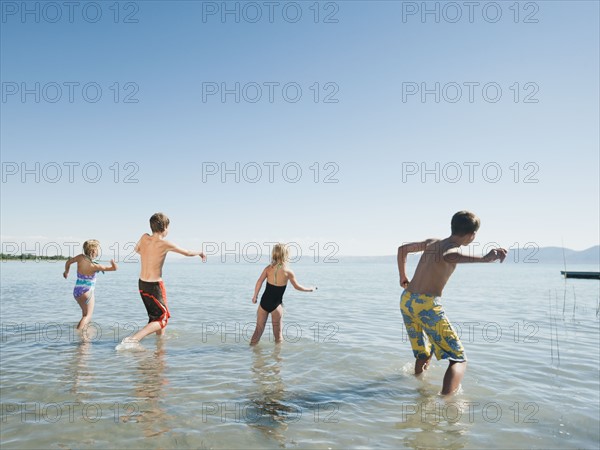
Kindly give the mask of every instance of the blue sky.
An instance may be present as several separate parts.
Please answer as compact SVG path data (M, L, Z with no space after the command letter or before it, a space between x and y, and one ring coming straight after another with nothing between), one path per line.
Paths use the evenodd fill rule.
M61 2L26 2L32 13L23 16L22 2L2 2L1 44L1 232L3 246L25 242L27 247L97 238L106 246L122 247L148 230L148 217L158 210L171 216L171 240L195 249L203 242L227 243L229 249L252 242L294 241L307 250L333 241L340 255L390 255L401 242L448 235L450 218L457 210L470 209L483 221L478 240L513 247L531 243L584 249L599 243L599 11L598 2L513 2L498 2L502 15L494 24L495 4L480 2L469 22L468 5L456 1L463 17L451 24L456 11L440 2L427 2L427 8L440 10L438 23L433 13L421 18L421 2L319 2L279 2L269 23L269 6L262 2L227 2L227 8L240 10L239 23L233 14L221 17L222 2L162 1L120 2L118 19L114 2L78 2L70 17ZM215 87L234 90L239 82L239 103L233 95L210 94ZM221 181L222 164L234 172ZM435 91L438 82L438 92L421 97L421 88ZM269 181L268 165L273 168L273 182ZM263 17L251 24L258 9ZM292 102L299 86L302 96ZM98 4L102 15L94 22ZM33 92L21 97L23 87ZM298 10L303 16L292 24Z

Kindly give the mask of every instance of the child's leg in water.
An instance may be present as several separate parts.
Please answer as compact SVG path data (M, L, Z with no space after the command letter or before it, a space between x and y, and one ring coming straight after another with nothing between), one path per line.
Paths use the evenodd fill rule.
M82 317L76 328L78 330L82 330L91 320L94 308L95 300L93 290L91 290L80 296L76 300L80 307L82 311Z
M129 338L137 341L141 341L145 337L150 334L156 332L157 335L162 336L165 334L165 327L161 327L161 321L151 321L143 328Z
M446 395L451 394L456 392L460 386L466 370L467 363L466 361L460 362L450 360L448 368L443 379L443 387L441 393L442 395Z
M433 354L432 354L427 358L417 358L415 362L415 375L420 375L423 371L428 369L431 358Z
M283 341L282 330L283 306L279 305L271 314L273 332L275 339L275 343L279 343Z
M260 306L259 305L257 312L257 320L256 327L250 342L250 345L254 345L258 343L264 331L268 317L269 313Z

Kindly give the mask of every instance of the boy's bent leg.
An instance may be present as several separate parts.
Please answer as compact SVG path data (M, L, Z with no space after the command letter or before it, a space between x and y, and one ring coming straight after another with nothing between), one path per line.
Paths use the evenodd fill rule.
M415 359L415 375L418 375L428 368L433 352L433 348L429 343L423 328L423 325L418 315L418 313L425 305L420 296L405 290L402 295L400 303L400 307L405 327Z
M158 321L154 321L149 323L143 328L132 336L131 337L130 339L134 339L135 340L140 341L149 334L163 330L165 329L161 328L161 323Z
M449 361L449 365L447 370L444 376L443 385L441 393L443 395L448 395L456 392L460 386L466 370L467 361L460 362L454 361Z

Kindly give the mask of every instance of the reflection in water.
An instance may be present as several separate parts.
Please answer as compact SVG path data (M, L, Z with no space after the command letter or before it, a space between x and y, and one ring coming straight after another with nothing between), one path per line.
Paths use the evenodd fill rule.
M134 420L143 424L143 432L146 437L157 437L171 430L168 421L169 417L161 406L165 396L164 386L168 384L168 380L164 378L165 360L165 348L164 339L156 339L156 352L138 352L134 354L137 360L137 374L134 391L136 401L132 404L124 405L124 415L123 420Z
M283 359L281 355L281 345L275 345L271 351L263 347L253 347L253 360L252 373L257 388L249 397L250 407L244 416L250 426L260 431L269 438L276 440L282 448L286 443L286 438L284 434L288 427L287 423L299 420L301 413L297 407L285 404L284 400L285 394L285 385L281 377L281 368Z
M90 384L94 378L93 373L89 368L88 365L91 355L91 341L80 334L81 338L77 345L76 349L73 352L73 358L69 366L67 366L67 379L72 380L72 384L69 390L72 394L79 395L78 400L83 401L85 394L85 386Z
M471 405L459 394L446 398L439 395L439 387L431 384L424 384L418 391L420 395L416 397L414 401L402 402L399 409L400 421L396 424L396 428L407 431L402 443L408 448L436 448L453 450L467 447L468 432L472 409Z

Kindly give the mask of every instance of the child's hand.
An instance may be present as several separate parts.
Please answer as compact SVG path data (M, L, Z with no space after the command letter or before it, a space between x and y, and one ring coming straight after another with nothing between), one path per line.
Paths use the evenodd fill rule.
M507 250L502 248L498 248L490 251L484 258L487 262L492 262L496 260L500 260L501 264L503 262L507 255Z
M66 280L68 276L68 271L64 271L63 276Z
M116 271L118 269L118 265L116 263L114 259L110 259L112 260L110 261L112 269Z
M316 286L312 288L311 287L310 292L314 292L314 291L318 290L318 286L317 288Z
M207 258L204 252L200 252L199 256L200 256L203 262L206 262Z

